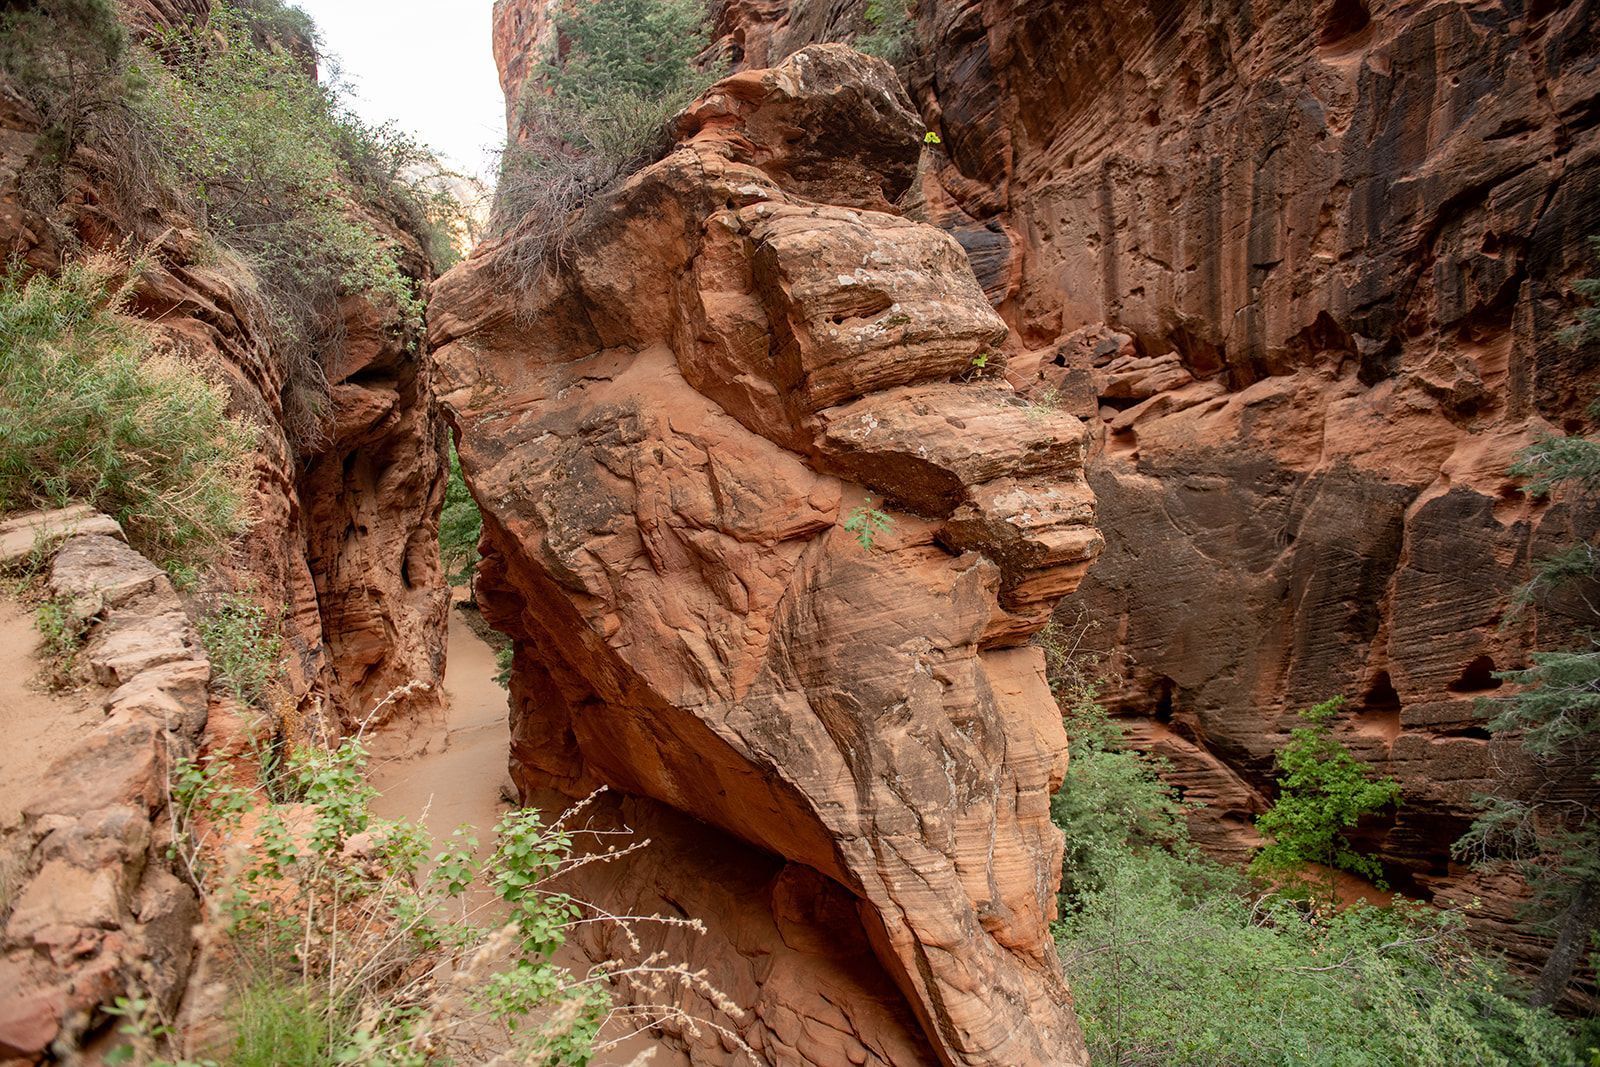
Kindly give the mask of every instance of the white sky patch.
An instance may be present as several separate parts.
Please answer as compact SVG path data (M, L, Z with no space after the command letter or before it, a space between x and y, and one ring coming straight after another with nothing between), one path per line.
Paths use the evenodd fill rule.
M325 51L337 59L344 78L354 90L353 106L364 119L375 124L390 120L431 146L458 170L482 177L493 176L490 153L504 143L504 104L492 52L491 21L492 0L292 0L315 20L322 34Z

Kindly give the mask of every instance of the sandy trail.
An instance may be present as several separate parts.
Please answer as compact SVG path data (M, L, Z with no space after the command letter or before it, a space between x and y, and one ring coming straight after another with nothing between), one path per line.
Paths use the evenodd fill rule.
M12 600L0 597L0 740L0 830L18 824L22 805L55 757L101 723L104 717L95 698L99 691L56 694L43 690L37 681L42 661L39 654L40 636L34 627L34 611Z
M467 825L479 842L479 860L485 859L492 849L494 825L510 806L502 797L502 785L508 780L507 763L509 737L507 692L493 680L498 669L492 647L467 624L460 608L453 603L448 619L448 652L444 686L448 699L445 742L417 755L374 763L369 772L369 782L380 793L370 807L376 816L422 822L437 841L447 838L457 826ZM605 1051L591 1061L593 1067L680 1067L689 1061L644 1033ZM499 909L487 890L480 890L468 901L483 921ZM588 965L587 961L563 960L574 970ZM459 601L466 591L455 591Z
M368 779L380 794L371 805L374 815L423 822L436 839L443 840L459 825L471 826L480 842L480 852L486 856L496 822L508 807L501 798L501 787L507 776L508 727L506 691L493 680L497 670L493 649L465 622L460 609L452 604L448 622L448 656L444 685L449 703L444 744L420 755L374 763Z

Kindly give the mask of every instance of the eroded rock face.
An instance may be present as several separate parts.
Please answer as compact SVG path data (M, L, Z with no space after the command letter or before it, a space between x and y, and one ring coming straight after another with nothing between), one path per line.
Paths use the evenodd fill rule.
M756 982L775 1003L742 1026L746 1038L773 1062L925 1063L1005 1065L1081 1063L1086 1058L1048 931L1061 857L1047 802L1065 769L1065 742L1038 651L1026 643L1099 552L1080 421L1052 407L1032 406L973 368L1006 334L952 237L888 212L913 179L923 131L887 65L826 45L722 81L680 120L678 148L590 205L574 224L570 257L519 300L503 294L506 242L488 245L437 283L429 321L468 480L485 513L485 555L477 591L488 618L515 638L512 772L525 799L551 784L577 796L602 783L718 827L752 877L827 888L756 894L751 927L736 914L705 914L723 945L758 944L763 923L806 958L828 957L864 989L897 986L911 1012L830 1009L807 983ZM639 864L630 884L699 878L693 853ZM849 528L869 503L893 517L864 547ZM832 940L813 905L872 952L804 948ZM712 969L746 990L737 948ZM804 1051L783 1012L813 1024ZM705 1063L727 1053L695 1046Z
M17 534L45 534L30 551L45 553L49 591L88 632L81 659L104 688L105 721L53 756L24 801L21 825L3 841L9 886L0 939L0 1055L8 1062L75 1061L83 1036L104 1020L103 1008L122 996L148 998L161 1015L171 1018L189 972L200 903L191 887L171 872L165 852L171 829L169 772L174 761L192 757L208 717L209 663L168 576L123 542L121 528L108 517L81 508L16 517L0 525L0 544Z
M1497 945L1532 961L1542 957L1519 926L1511 881L1483 882L1448 857L1491 778L1496 749L1483 730L1494 672L1522 665L1531 644L1560 641L1561 617L1506 622L1510 596L1533 558L1594 531L1594 517L1527 499L1504 471L1519 448L1553 429L1577 430L1600 384L1600 348L1558 339L1572 307L1571 281L1596 270L1585 246L1600 198L1600 9L1586 0L1533 5L1369 2L1082 5L991 0L922 6L915 94L923 116L943 134L940 164L924 171L920 212L961 239L987 292L1016 334L1010 376L1028 394L1050 389L1095 429L1090 473L1109 547L1073 604L1101 622L1106 645L1124 657L1126 683L1113 701L1144 741L1173 761L1175 780L1203 801L1195 830L1218 853L1242 858L1295 709L1339 693L1351 700L1345 738L1406 790L1395 820L1366 828L1399 888L1457 903L1484 899L1470 916Z
M318 356L330 386L318 434L296 444L285 399L292 377L272 348L267 311L244 264L206 249L192 221L162 205L126 204L102 158L83 148L59 171L60 203L42 203L37 190L55 167L53 140L40 137L41 118L0 78L0 256L49 273L58 269L72 240L97 249L126 242L149 253L129 310L155 323L164 345L204 372L228 383L234 408L259 426L252 528L228 563L236 583L269 604L284 606L290 688L308 721L317 714L332 729L355 727L390 690L415 682L422 684L383 710L401 736L432 723L439 709L448 592L438 559L437 522L444 492L445 440L434 401L430 358L395 306L345 298ZM189 23L209 13L209 0L130 0L122 7L129 24L143 29ZM417 240L388 220L351 205L392 241L403 270L424 285L430 272Z

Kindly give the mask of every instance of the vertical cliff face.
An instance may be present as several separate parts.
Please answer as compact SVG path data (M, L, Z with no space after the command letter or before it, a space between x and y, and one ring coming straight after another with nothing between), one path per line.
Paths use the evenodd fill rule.
M296 434L285 406L291 375L272 347L268 311L246 266L207 245L192 220L160 204L127 203L111 161L84 147L63 163L53 157L56 145L16 88L0 83L0 254L38 270L55 271L74 244L147 250L148 268L136 285L130 311L151 321L177 356L230 384L234 406L260 427L252 528L235 549L231 578L269 604L284 604L291 695L305 715L326 714L330 725L353 727L388 691L413 681L424 684L383 713L406 727L429 720L438 708L448 593L437 556L437 521L444 490L444 435L433 395L431 361L394 304L347 296L316 355L330 383L317 434ZM404 272L422 286L431 273L417 240L391 220L352 204L397 249ZM185 23L209 10L200 0L129 4L125 15L135 28ZM60 196L40 196L41 183L59 183Z
M477 587L486 615L515 639L512 772L525 799L552 785L573 796L609 784L629 822L648 826L653 846L604 878L608 902L656 892L713 926L707 945L688 949L753 1012L733 1025L772 1062L1011 1064L1081 1063L1085 1055L1048 932L1061 855L1047 800L1064 772L1065 741L1038 650L1025 644L1099 551L1079 419L1022 401L1004 382L973 380L973 361L1006 335L953 238L892 211L914 178L924 132L888 65L827 45L722 81L682 118L675 150L590 204L573 224L566 255L528 292L504 295L515 232L439 280L429 318L467 478L485 512L485 559ZM708 899L707 873L753 889L740 901ZM854 529L868 506L891 517L861 544ZM698 1057L718 1063L728 1054L703 1041Z
M1497 939L1521 952L1508 885L1482 884L1447 858L1493 771L1480 697L1497 689L1493 672L1521 665L1532 642L1560 640L1560 618L1508 620L1509 597L1533 557L1593 532L1594 518L1527 499L1504 473L1517 449L1552 429L1574 429L1600 383L1600 350L1558 338L1571 310L1571 279L1594 273L1583 246L1600 200L1600 12L1588 1L1544 5L1338 2L1307 4L1068 5L1031 3L932 5L919 26L928 55L916 79L924 116L943 130L946 160L926 182L929 217L961 237L987 290L1022 341L1010 364L1016 381L1057 388L1096 428L1091 472L1109 548L1075 602L1097 619L1128 670L1116 704L1137 722L1139 738L1174 761L1174 779L1207 803L1196 828L1217 851L1242 856L1293 710L1337 693L1352 699L1346 740L1406 786L1396 821L1369 834L1402 887L1459 902L1481 895Z

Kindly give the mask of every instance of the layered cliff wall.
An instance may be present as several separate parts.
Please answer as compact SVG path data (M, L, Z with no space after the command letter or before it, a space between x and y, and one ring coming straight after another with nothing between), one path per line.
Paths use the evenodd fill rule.
M1362 755L1406 785L1398 816L1368 834L1400 887L1459 903L1484 896L1480 918L1500 944L1538 958L1514 926L1515 890L1461 870L1447 854L1491 780L1494 756L1479 698L1498 688L1493 672L1521 665L1534 642L1561 640L1560 617L1509 619L1510 596L1534 557L1594 531L1595 517L1527 499L1505 472L1517 450L1544 432L1578 429L1600 382L1600 349L1559 338L1571 315L1571 280L1595 272L1583 241L1600 227L1600 14L1593 4L1341 3L1314 4L938 5L919 25L930 55L917 78L924 115L941 123L949 159L929 181L928 208L966 240L986 287L1018 334L1014 377L1054 388L1097 425L1091 472L1109 548L1074 602L1100 622L1125 668L1116 703L1198 800L1197 830L1216 851L1243 855L1293 710L1338 693L1353 703L1342 729Z

